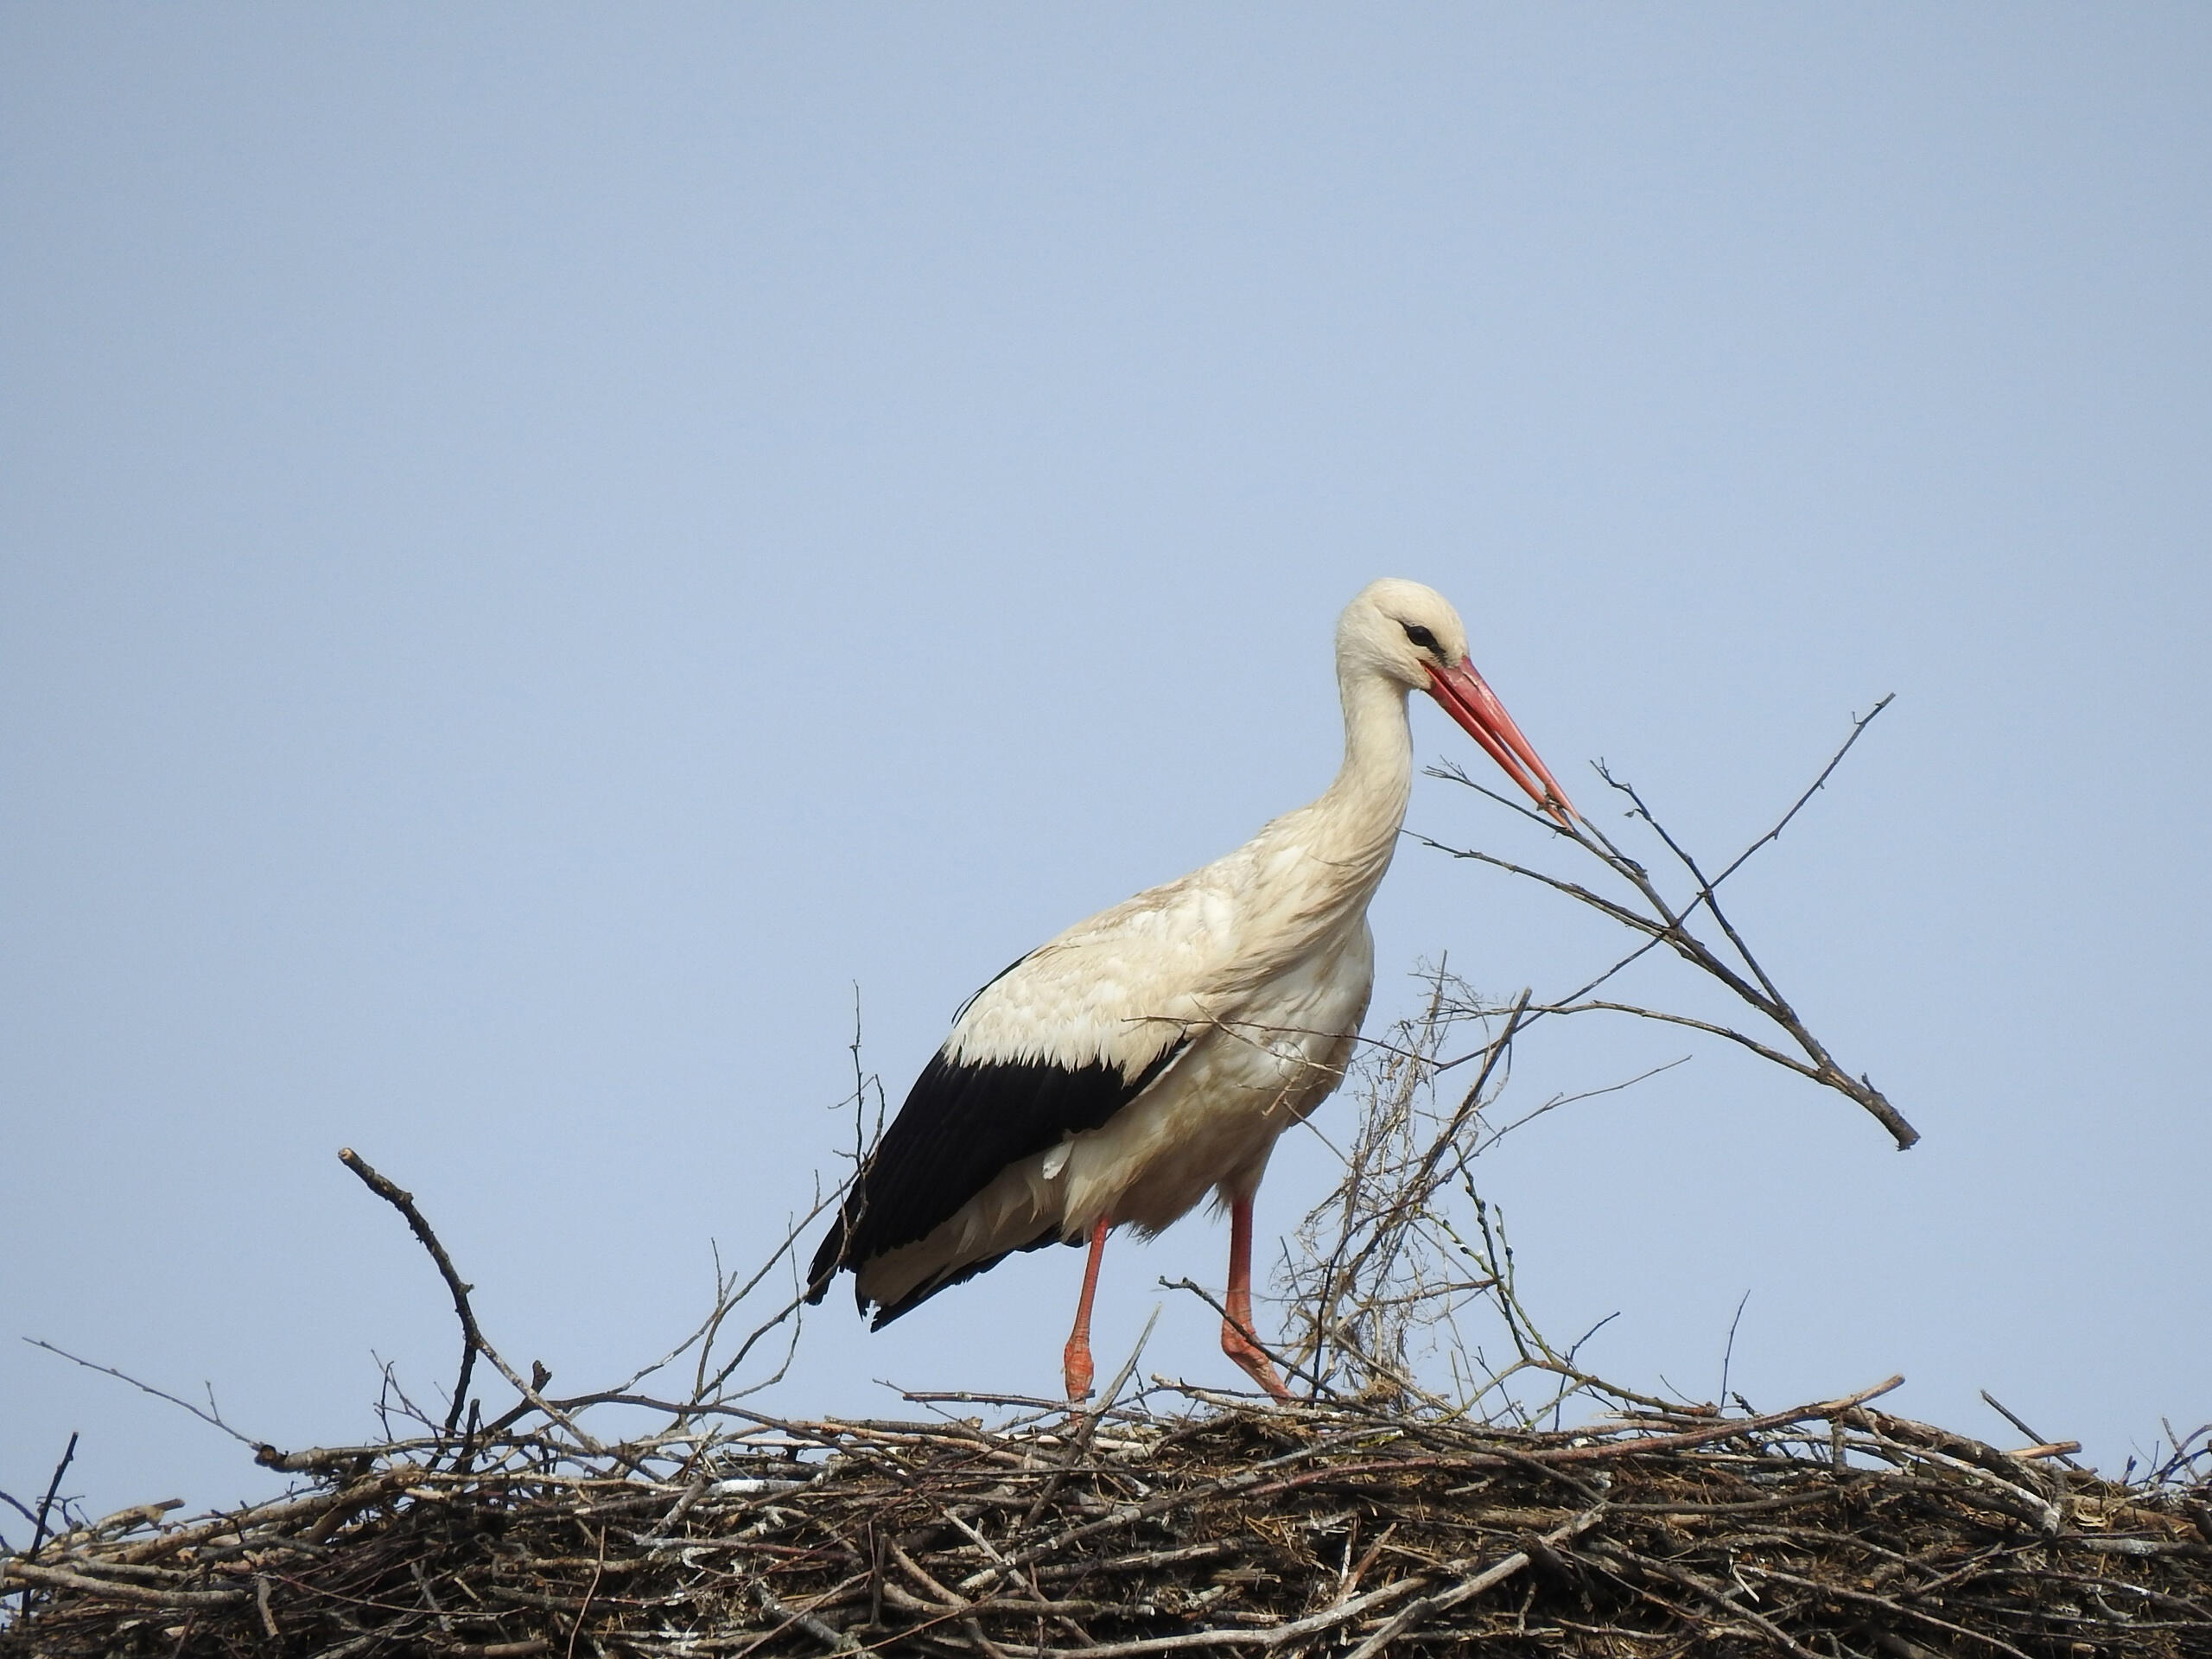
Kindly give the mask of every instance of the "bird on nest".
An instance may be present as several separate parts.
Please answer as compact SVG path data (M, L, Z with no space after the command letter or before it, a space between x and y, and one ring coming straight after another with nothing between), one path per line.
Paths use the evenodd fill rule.
M1408 693L1429 694L1548 815L1567 827L1574 811L1555 779L1468 659L1465 627L1443 596L1415 582L1383 578L1359 592L1336 627L1336 668L1345 723L1344 762L1328 789L1222 858L1079 922L1015 962L970 998L855 1178L810 1265L808 1300L819 1301L839 1270L852 1270L857 1304L878 1328L1016 1253L1060 1243L1090 1247L1074 1327L1063 1354L1068 1397L1086 1398L1094 1379L1088 1329L1106 1235L1117 1225L1155 1236L1212 1192L1232 1222L1223 1350L1270 1395L1287 1397L1281 1378L1253 1332L1250 1297L1253 1199L1278 1137L1313 1112L1342 1083L1373 986L1369 903L1389 868L1408 802L1413 772Z

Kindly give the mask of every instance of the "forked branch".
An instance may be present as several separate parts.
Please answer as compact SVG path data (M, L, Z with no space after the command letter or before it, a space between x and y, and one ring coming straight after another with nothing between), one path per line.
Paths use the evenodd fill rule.
M1855 1077L1837 1063L1781 991L1719 904L1719 888L1761 849L1773 842L1825 785L1872 720L1893 700L1886 695L1865 715L1854 717L1851 732L1811 783L1775 823L1713 875L1708 878L1700 862L1661 822L1636 789L1599 762L1599 777L1630 803L1630 817L1642 821L1696 885L1686 901L1670 902L1648 868L1586 818L1566 830L1484 786L1455 765L1431 768L1431 774L1475 790L1581 848L1633 891L1631 899L1616 899L1573 880L1476 850L1452 847L1422 836L1417 840L1455 857L1490 864L1562 893L1643 937L1637 950L1576 992L1529 1009L1529 1021L1547 1014L1599 1011L1618 1012L1700 1028L1724 1037L1853 1100L1887 1129L1901 1151L1914 1145L1920 1135L1863 1073ZM1588 1000L1588 995L1656 944L1664 944L1721 985L1786 1034L1802 1058L1792 1058L1747 1034L1710 1022L1618 1001ZM1700 936L1692 924L1701 908L1719 932L1719 943Z

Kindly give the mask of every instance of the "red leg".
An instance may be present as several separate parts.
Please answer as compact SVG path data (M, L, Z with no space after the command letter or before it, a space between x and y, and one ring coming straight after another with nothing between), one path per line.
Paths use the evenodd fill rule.
M1090 1242L1085 1273L1074 1327L1064 1351L1064 1372L1068 1397L1072 1402L1083 1401L1091 1394L1094 1371L1089 1337L1092 1305L1099 1274L1104 1243L1111 1224L1109 1218L1102 1217L1096 1225Z
M1249 1195L1232 1201L1230 1257L1226 1305L1228 1316L1223 1325L1222 1344L1224 1353L1274 1398L1287 1400L1291 1396L1254 1336L1250 1295L1253 1200Z

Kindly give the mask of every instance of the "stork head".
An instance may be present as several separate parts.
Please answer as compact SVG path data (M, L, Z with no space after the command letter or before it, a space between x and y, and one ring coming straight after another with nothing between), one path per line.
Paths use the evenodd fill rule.
M1432 588L1405 579L1386 578L1372 582L1357 596L1340 619L1337 640L1340 669L1372 673L1406 687L1427 692L1546 813L1567 828L1575 813L1560 786L1468 658L1465 628L1452 605Z

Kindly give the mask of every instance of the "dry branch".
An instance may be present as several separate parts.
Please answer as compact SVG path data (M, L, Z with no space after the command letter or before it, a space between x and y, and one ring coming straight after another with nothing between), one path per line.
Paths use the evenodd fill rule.
M1779 817L1714 875L1707 878L1700 862L1660 821L1635 787L1598 762L1596 769L1605 784L1631 804L1629 817L1642 823L1696 885L1686 899L1669 901L1649 869L1586 817L1567 829L1480 785L1456 765L1432 767L1429 774L1471 789L1580 848L1632 890L1632 897L1615 900L1573 880L1473 849L1458 848L1421 836L1423 843L1455 857L1487 864L1538 883L1586 906L1642 938L1637 948L1579 989L1535 1006L1529 1018L1597 1011L1622 1013L1691 1027L1719 1035L1851 1099L1883 1125L1902 1151L1916 1143L1920 1135L1864 1074L1854 1076L1839 1065L1778 988L1719 904L1719 888L1760 849L1775 842L1832 776L1867 728L1893 700L1885 695L1863 716L1854 716L1851 731L1812 782ZM1803 1058L1794 1058L1745 1033L1669 1012L1612 1001L1589 1001L1590 994L1662 944L1784 1033ZM1692 925L1700 908L1708 915L1724 943L1714 944Z
M349 1147L340 1149L340 1160L371 1190L398 1211L434 1262L450 1294L462 1332L462 1354L442 1433L451 1437L461 1423L476 1357L485 1344L468 1298L473 1287L462 1281L444 1248L415 1203L412 1194L397 1186Z

